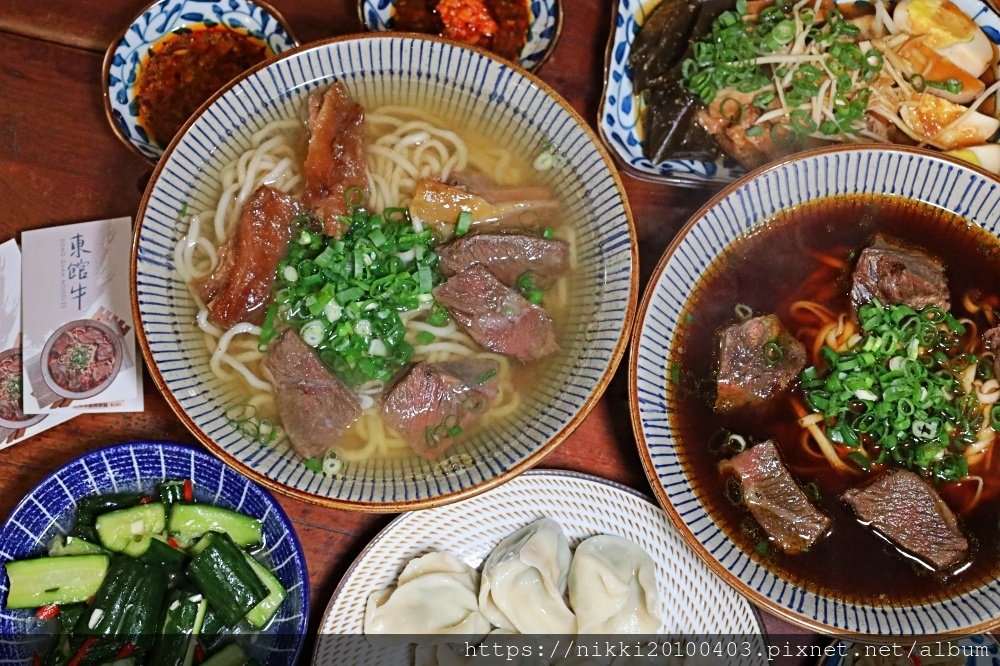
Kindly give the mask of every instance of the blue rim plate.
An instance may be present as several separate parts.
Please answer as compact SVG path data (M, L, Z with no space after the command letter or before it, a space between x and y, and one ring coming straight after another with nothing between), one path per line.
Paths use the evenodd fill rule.
M283 17L273 7L261 0L155 0L138 14L119 36L110 45L105 55L102 68L102 80L104 84L104 107L110 125L118 138L139 155L154 162L158 160L166 146L153 142L139 122L134 88L139 69L152 46L164 36L190 25L217 24L243 31L263 41L273 54L279 54L298 45Z
M744 169L731 160L720 159L714 162L694 160L670 160L654 163L643 156L641 141L642 133L633 85L633 72L628 63L632 43L646 19L662 0L616 0L612 5L612 26L605 55L605 77L597 123L602 138L626 173L640 179L690 187L717 187L733 181L744 174ZM994 44L1000 44L1000 16L983 0L952 0L980 26Z
M309 611L309 582L304 554L288 516L268 492L211 456L188 446L163 442L135 441L111 446L88 453L68 463L45 478L20 501L0 528L0 562L45 554L49 539L71 529L77 499L84 496L116 491L152 491L161 480L193 478L196 499L243 512L262 519L264 541L260 551L263 563L269 566L288 591L288 596L267 628L243 647L264 666L284 666L295 662L302 648ZM30 664L32 659L25 644L42 628L31 610L8 610L4 608L9 585L5 569L0 569L0 635L17 637L0 640L0 664Z
M802 153L751 173L721 191L692 217L667 249L651 277L637 319L629 366L629 398L632 421L644 469L656 496L688 542L719 575L755 603L792 622L821 633L908 636L973 633L988 630L1000 622L1000 580L987 581L964 593L943 593L922 603L883 605L850 602L783 579L762 564L758 553L744 551L718 526L702 499L704 481L694 477L681 459L672 429L671 404L674 399L668 378L668 358L685 304L705 269L732 243L782 211L822 197L856 193L886 194L920 201L960 215L1000 237L1000 180L987 172L942 155L905 147L856 146L820 149Z
M531 18L528 38L518 60L520 66L530 71L536 70L541 67L551 54L561 33L563 14L560 0L529 0L529 7ZM363 26L370 31L394 31L394 0L358 0L358 13Z

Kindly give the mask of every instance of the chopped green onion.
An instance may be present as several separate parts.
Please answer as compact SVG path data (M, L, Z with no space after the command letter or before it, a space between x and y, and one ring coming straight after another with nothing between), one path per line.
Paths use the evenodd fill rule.
M784 357L784 351L780 345L774 341L769 341L763 347L763 353L764 361L767 366L772 367L779 365L782 361Z
M454 234L457 237L463 236L469 232L473 222L472 212L467 210L462 210L459 215Z

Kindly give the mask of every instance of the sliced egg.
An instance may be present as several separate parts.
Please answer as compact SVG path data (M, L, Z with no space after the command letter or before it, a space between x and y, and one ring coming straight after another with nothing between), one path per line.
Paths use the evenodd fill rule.
M985 144L946 152L946 154L963 160L980 167L990 172L1000 174L1000 144Z
M900 106L899 115L912 131L929 143L943 150L951 150L984 144L995 134L1000 125L1000 120L975 111L970 111L964 107L939 97L924 94L917 99L905 102Z
M983 31L965 13L949 0L903 0L897 4L893 16L893 20L897 28L913 35L924 35L928 46L974 77L982 75L994 58L992 45Z
M932 49L925 42L925 36L909 38L898 50L899 55L912 67L911 74L917 74L923 77L924 81L931 83L925 89L929 93L960 104L971 102L985 89L984 83ZM962 86L958 92L951 92L932 84L936 82L944 82L954 79Z

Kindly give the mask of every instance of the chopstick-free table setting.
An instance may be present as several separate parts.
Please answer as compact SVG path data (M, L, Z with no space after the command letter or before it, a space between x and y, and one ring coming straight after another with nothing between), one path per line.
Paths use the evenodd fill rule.
M105 116L101 68L105 50L143 5L143 0L97 1L53 0L44 3L4 0L0 15L0 90L0 204L0 243L20 236L22 232L71 223L135 215L153 167L125 146L112 131ZM0 452L0 515L7 516L19 500L44 477L71 460L101 446L132 440L169 440L194 444L195 440L145 374L144 410L136 413L86 413ZM599 403L568 438L541 461L538 467L577 471L599 476L651 495L630 425L627 391L627 363L622 362ZM306 556L312 599L309 633L317 632L326 605L342 577L368 542L391 520L387 515L330 509L274 493L294 525ZM565 99L595 130L604 80L605 47L613 18L609 3L596 0L565 0L560 35L552 53L535 73ZM622 176L637 231L640 284L643 288L658 258L689 217L714 193L709 189L686 189ZM354 0L299 0L275 4L301 43L363 31ZM760 612L761 631L776 637L803 632L766 612ZM309 662L313 638L308 638L300 663ZM817 635L800 640L822 646L828 640ZM31 298L31 284L23 285L24 298ZM789 663L806 663L794 655L784 658Z

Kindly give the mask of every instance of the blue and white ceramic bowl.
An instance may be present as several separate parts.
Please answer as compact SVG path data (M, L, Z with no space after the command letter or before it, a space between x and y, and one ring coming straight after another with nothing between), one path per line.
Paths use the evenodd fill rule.
M793 622L822 633L896 635L967 634L991 629L1000 619L1000 581L992 581L966 593L919 603L884 606L853 603L786 581L761 564L759 554L744 551L727 536L706 508L700 482L680 459L671 424L672 385L668 380L668 358L683 308L704 271L731 243L769 220L779 212L824 197L847 194L887 194L920 201L962 216L1000 237L1000 182L996 177L964 163L928 151L899 147L862 146L820 149L798 155L751 173L724 189L695 214L670 245L652 275L638 315L629 366L629 395L633 426L645 472L659 500L691 546L724 578L752 601Z
M561 31L562 21L561 0L526 0L529 6L531 18L528 37L517 64L528 70L536 70L547 60L555 46ZM394 0L359 0L359 16L366 29L372 31L385 31L394 29Z
M286 666L295 662L304 638L309 610L309 584L305 559L292 524L278 503L261 487L199 450L176 444L153 442L129 442L93 451L65 465L46 478L18 504L0 528L0 563L46 553L46 545L54 536L71 531L77 500L84 496L121 491L152 491L162 480L192 478L196 499L243 512L261 519L263 527L262 561L269 566L288 591L288 595L266 630L244 643L245 650L264 666ZM5 606L8 587L6 571L0 566L0 645L0 664L32 664L31 636L40 632L42 624L30 610L7 610Z
M691 160L669 160L655 164L643 156L641 142L643 134L633 88L633 73L628 61L632 43L646 19L662 0L618 0L614 3L612 27L606 52L605 69L605 80L598 120L598 125L602 138L611 149L626 172L637 178L686 186L700 186L725 184L734 180L743 174L744 170L735 162L721 158L714 162ZM1000 45L1000 16L981 0L954 0L955 4L981 26L992 42Z
M152 46L163 37L179 29L194 25L222 25L245 32L263 41L274 55L298 46L281 14L261 0L156 0L136 16L120 37L110 45L104 59L102 79L106 87L104 97L106 115L116 135L127 145L152 162L158 160L166 146L153 141L139 122L134 88L139 70Z
M344 509L396 512L454 501L487 489L536 464L575 429L600 398L624 352L638 293L636 234L624 189L608 152L571 106L536 77L484 51L462 47L441 38L398 33L369 33L329 40L283 55L236 81L196 116L159 162L138 211L132 259L133 299L138 335L149 372L172 408L199 440L227 462L266 486L314 503ZM558 354L551 360L515 414L470 437L464 451L435 462L413 459L384 465L349 463L333 477L309 470L287 445L269 446L251 438L226 416L236 393L209 370L209 355L195 321L198 308L174 267L174 250L188 230L177 218L188 203L205 209L218 200L220 169L247 149L252 134L272 119L296 117L311 92L324 89L337 80L361 103L395 103L405 99L443 117L461 119L472 129L531 156L555 153L552 168L539 174L539 182L550 186L567 206L567 219L575 222L577 262Z

